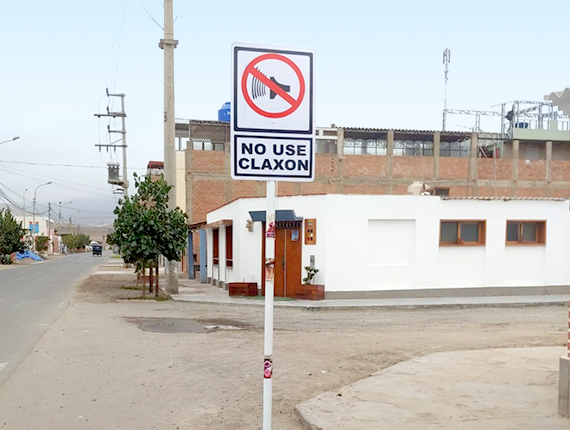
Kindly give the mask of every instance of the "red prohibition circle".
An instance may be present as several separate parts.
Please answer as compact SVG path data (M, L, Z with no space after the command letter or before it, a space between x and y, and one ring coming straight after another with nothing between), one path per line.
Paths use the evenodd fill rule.
M271 53L259 56L250 62L246 67L243 74L241 86L244 98L248 105L257 113L265 117L272 118L282 118L287 116L294 112L300 105L303 100L305 91L305 82L301 71L297 65L290 59L282 55ZM291 67L297 76L300 86L300 91L297 99L290 97L291 101L283 96L283 90L272 82L254 68L258 63L265 60L276 60L284 62ZM251 74L259 79L276 93L290 103L291 107L284 111L274 113L265 111L256 105L251 98L247 90L247 77Z

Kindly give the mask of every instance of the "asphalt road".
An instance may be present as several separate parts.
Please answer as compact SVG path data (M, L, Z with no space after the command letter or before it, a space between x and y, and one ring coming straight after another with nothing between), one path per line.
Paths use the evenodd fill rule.
M89 253L70 255L59 259L31 265L15 267L0 271L0 386L9 377L31 349L63 312L66 304L71 295L72 287L90 273L93 268L105 261L106 257L94 257Z

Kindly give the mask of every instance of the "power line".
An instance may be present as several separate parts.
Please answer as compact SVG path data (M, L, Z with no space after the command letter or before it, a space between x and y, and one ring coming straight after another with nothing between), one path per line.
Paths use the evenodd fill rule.
M83 168L107 169L107 166L80 165L66 164L46 163L26 162L12 161L8 161L0 160L0 163L20 164L29 165L47 166L60 167ZM129 167L128 170L142 170L146 169L146 167Z
M69 181L46 175L35 174L28 172L24 170L13 168L0 168L0 170L11 174L24 177L37 181L37 178L50 179L61 182L69 183L81 186L82 187L90 188L94 189L98 191L102 191L106 193L107 190L100 188L84 184L79 184L73 181ZM94 191L87 190L83 190L79 188L70 186L66 186L59 184L53 184L58 187L71 190L93 195L105 197L115 198L106 194L95 193Z
M115 74L115 80L113 90L113 92L116 92L116 86L118 78L118 71L120 56L122 41L122 36L123 32L126 8L126 0L125 0L123 6L123 13L122 17L120 33L119 38L119 43L118 48L116 65Z
M148 11L145 7L143 3L141 1L141 5L142 7L148 15L149 19L151 19L163 30L164 30L163 26L160 25L156 20Z
M125 15L126 7L126 0L123 3L122 16L119 8L116 22L115 33L113 41L113 50L111 54L111 61L109 71L109 81L107 87L109 88L113 88L113 92L115 92L118 75L118 71L120 55L120 51L122 42L122 36L123 32ZM113 104L114 100L108 100L107 106L113 108ZM113 75L113 65L115 69Z

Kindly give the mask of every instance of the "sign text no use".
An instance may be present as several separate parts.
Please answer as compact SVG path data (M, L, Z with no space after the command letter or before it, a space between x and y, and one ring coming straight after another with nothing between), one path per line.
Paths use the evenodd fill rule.
M236 136L235 141L236 147L233 170L242 179L252 176L257 179L260 175L268 179L273 178L281 181L285 176L289 180L304 180L311 179L313 170L314 158L311 138L291 138L287 137L279 138L251 137L247 136Z

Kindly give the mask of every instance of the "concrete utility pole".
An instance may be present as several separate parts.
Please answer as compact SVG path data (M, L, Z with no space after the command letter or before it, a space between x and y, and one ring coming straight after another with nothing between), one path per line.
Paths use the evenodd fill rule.
M126 119L126 115L121 115L122 125L122 132L123 140L122 142L123 146L122 150L123 160L123 194L126 198L128 195L128 186L129 188L127 165L127 144ZM121 112L125 114L125 107L124 102L125 94L118 94L121 98Z
M62 208L62 203L60 200L59 205L59 213L58 218L60 225L61 223L62 217L61 206ZM72 201L66 202L64 206L68 205L74 202Z
M25 189L23 195L23 226L25 230L29 232L29 228L26 223L26 207L25 194L28 190L29 189Z
M169 202L168 206L171 211L177 207L176 196L176 163L175 140L175 115L174 92L174 49L177 45L179 41L173 39L173 0L164 0L164 39L160 40L159 47L164 50L164 162L165 180L172 188L169 194ZM178 294L177 262L167 262L167 273L166 292L169 294Z
M442 127L442 131L446 131L446 126L447 104L447 93L448 71L448 66L450 62L450 51L447 47L443 53L443 63L445 66L445 78L444 101L443 120Z
M127 139L126 124L125 101L124 103L125 93L113 94L108 93L110 92L106 88L106 93L107 97L121 97L121 112L110 112L107 106L107 114L93 114L98 117L111 117L115 118L120 117L122 121L122 130L111 130L108 125L108 133L117 133L122 134L121 145L109 144L99 144L95 145L101 152L101 148L104 147L108 149L120 147L122 148L123 162L123 176L120 181L109 181L114 185L119 185L122 187L123 195L128 197L128 190L129 184L128 180L127 159Z
M34 192L33 203L33 220L32 229L33 227L32 234L32 249L34 253L36 251L35 234L36 223L35 219L36 209L36 199L37 191L40 187L52 184L51 180L50 182L44 183L37 186Z

